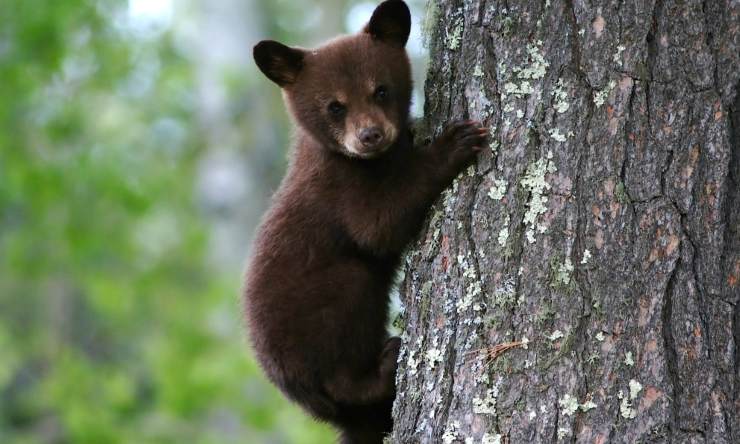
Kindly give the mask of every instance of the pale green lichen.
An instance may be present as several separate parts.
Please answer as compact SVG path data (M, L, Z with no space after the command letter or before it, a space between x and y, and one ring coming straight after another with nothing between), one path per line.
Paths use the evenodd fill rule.
M460 421L454 421L448 425L443 433L442 438L443 443L447 444L451 444L455 442L458 438L458 434L460 427Z
M637 415L637 410L633 407L633 403L636 399L643 387L638 381L631 379L629 382L629 398L625 397L622 390L620 390L617 396L621 401L620 404L620 413L624 418L629 419L634 419Z
M564 439L566 436L570 435L570 430L567 429L562 427L559 427L557 431L557 438L560 440Z
M510 278L505 280L502 285L494 290L494 299L493 304L499 307L502 307L513 304L516 298L516 283L514 279Z
M533 91L532 87L529 81L522 81L521 85L510 81L504 84L504 90L506 94L513 95L517 97L521 97L531 94Z
M498 385L493 388L487 390L485 397L482 398L478 397L474 397L472 401L473 406L472 409L475 414L496 415L496 402L498 394Z
M546 174L555 172L557 169L551 159L553 154L549 152L547 158L542 158L530 164L525 172L524 176L520 181L520 185L530 193L530 198L527 204L527 210L525 213L523 221L526 227L525 235L530 243L535 243L534 233L536 228L541 232L545 232L546 228L543 224L537 224L537 220L539 216L547 211L546 205L548 198L544 193L551 189L551 185L545 181Z
M431 369L435 368L437 363L442 363L442 353L439 349L431 348L426 351L425 355L426 361L428 365Z
M454 204L456 203L458 198L459 178L464 173L460 173L452 182L452 186L447 188L443 193L443 209L447 212L451 212Z
M481 443L484 444L501 444L502 435L498 434L494 434L484 433L482 437Z
M585 249L582 255L581 264L587 264L589 260L591 257L591 252L588 250L590 249Z
M617 51L614 55L613 57L613 61L621 65L621 57L622 53L626 48L622 45L618 45L617 47Z
M598 406L590 399L585 402L579 405L579 408L584 412L588 412L588 411L596 408Z
M558 263L554 270L552 286L557 287L566 287L570 284L571 280L572 272L574 271L574 267L570 259L571 258L566 258L563 263Z
M556 329L548 336L546 337L551 341L556 341L556 340L564 337L564 336L563 332L557 329Z
M469 308L473 304L473 300L482 292L481 286L475 267L471 263L472 261L468 252L466 255L458 255L457 259L459 264L463 271L463 277L467 279L468 283L465 295L457 301L456 306L457 312L461 313Z
M490 383L490 379L488 373L484 372L483 372L476 376L475 380L476 384L488 385Z
M559 401L559 403L562 409L562 413L566 416L570 416L574 414L577 410L579 406L577 399L569 394L565 394Z
M559 79L553 92L553 95L555 100L554 109L560 114L564 113L568 110L570 106L567 100L568 96L564 86L563 80Z
M635 363L634 362L633 356L631 351L628 351L625 353L624 364L630 367L634 366Z
M587 412L597 407L597 406L592 400L592 395L589 393L583 403L579 403L576 397L574 397L569 394L565 394L559 401L560 407L561 405L563 415L568 416L574 415L576 411L580 409L582 412Z
M473 71L473 76L478 77L482 77L484 74L483 70L480 64L481 63L476 63L476 64Z
M416 351L409 351L406 366L406 370L409 376L416 376L418 369L419 360L415 359Z
M513 79L504 84L504 92L509 95L513 95L520 98L533 92L533 88L531 82L543 78L549 65L541 51L542 41L537 41L535 45L531 43L527 45L527 60L523 66L516 66L512 68Z
M504 227L502 227L498 234L497 239L498 244L503 247L504 245L505 247L508 240L509 235L508 228L508 218Z
M599 331L595 336L596 340L600 342L602 342L605 340L605 336L604 336L603 332Z
M517 118L522 119L524 116L524 112L521 110L517 110L516 113Z
M452 30L447 32L446 39L446 45L450 50L454 51L458 49L460 45L462 39L463 27L463 20L459 19L453 27Z
M549 66L549 64L545 59L541 51L542 41L537 41L536 44L527 44L527 52L529 56L528 64L525 68L515 67L512 70L516 73L519 79L532 79L534 80L543 78L546 74L546 70Z
M636 410L632 408L630 401L626 398L624 396L622 391L620 391L617 396L620 400L620 413L623 417L627 419L631 419L635 418L637 414Z
M612 89L616 86L616 82L612 79L607 86L607 87L602 90L595 93L593 99L594 102L597 108L601 107L605 102L608 96Z
M554 128L549 130L550 137L555 140L562 143L566 141L566 136L562 134L558 128Z
M505 179L495 179L493 186L489 189L488 196L492 199L497 201L503 198L507 190L508 185Z
M587 364L591 365L595 365L601 358L598 352L592 352L586 359Z

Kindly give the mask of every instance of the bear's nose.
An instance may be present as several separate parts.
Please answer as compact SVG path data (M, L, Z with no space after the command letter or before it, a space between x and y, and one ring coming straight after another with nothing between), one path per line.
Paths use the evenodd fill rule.
M372 148L380 144L383 138L383 134L378 127L369 127L361 130L359 134L359 138L363 146L367 148Z

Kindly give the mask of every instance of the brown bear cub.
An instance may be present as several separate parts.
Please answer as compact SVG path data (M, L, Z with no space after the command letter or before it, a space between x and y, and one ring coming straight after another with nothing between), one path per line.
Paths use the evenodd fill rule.
M409 61L404 48L410 31L410 12L402 0L387 0L378 6L362 32L333 40L314 50L292 48L273 41L262 41L254 47L254 59L263 73L282 88L284 98L297 127L297 140L288 171L258 231L247 271L245 304L250 340L268 379L311 414L340 428L343 443L380 443L392 427L391 408L395 393L395 376L400 338L388 338L386 327L389 291L404 250L420 230L429 207L460 171L473 161L476 153L485 143L487 131L474 121L452 123L439 138L428 146L415 148L407 123L412 89Z

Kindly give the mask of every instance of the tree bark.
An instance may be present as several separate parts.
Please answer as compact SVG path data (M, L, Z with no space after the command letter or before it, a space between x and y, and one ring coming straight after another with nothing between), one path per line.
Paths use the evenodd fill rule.
M738 303L740 272L740 94L740 4L737 0L697 1L514 1L430 1L428 18L431 60L426 87L425 121L420 137L431 137L453 118L478 118L492 128L492 142L473 168L461 175L434 208L426 229L408 255L402 285L404 344L399 362L393 443L659 442L740 443L740 312Z

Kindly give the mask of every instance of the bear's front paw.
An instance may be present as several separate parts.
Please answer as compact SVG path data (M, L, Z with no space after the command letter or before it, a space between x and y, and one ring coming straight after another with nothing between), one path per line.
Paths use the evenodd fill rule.
M435 142L435 148L443 153L446 152L450 159L455 163L461 162L466 163L472 160L477 153L484 147L489 133L487 128L482 126L480 122L469 120L456 121L449 125Z

